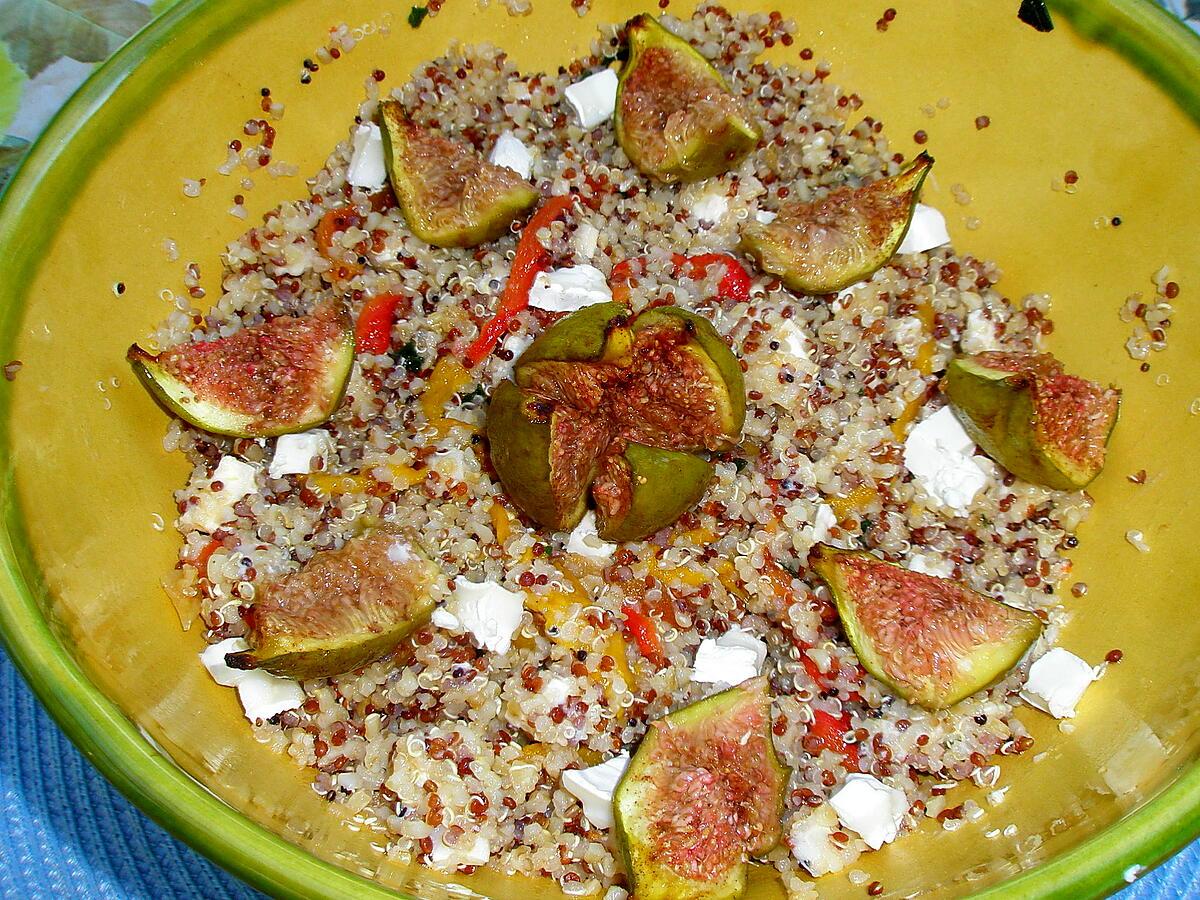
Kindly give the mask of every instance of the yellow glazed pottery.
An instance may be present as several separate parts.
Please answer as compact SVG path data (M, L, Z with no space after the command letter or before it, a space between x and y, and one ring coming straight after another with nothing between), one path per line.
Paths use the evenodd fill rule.
M510 50L523 69L557 66L588 46L598 22L626 19L642 5L601 0L581 19L564 0L536 0L532 16L511 19L501 4L454 0L414 32L406 22L408 7L379 1L183 2L116 56L57 119L9 188L0 216L0 356L24 363L14 382L0 384L3 454L0 620L11 655L53 715L102 771L149 814L233 872L270 893L300 897L448 896L444 877L389 861L376 834L345 822L310 789L306 773L253 740L231 691L216 686L198 663L200 627L184 632L158 581L175 562L172 491L186 478L184 461L161 450L166 419L124 365L124 350L171 310L163 291L181 292L182 261L198 260L212 295L220 249L249 224L227 214L234 185L214 172L247 118L258 117L261 86L286 105L274 158L298 165L301 177L260 178L246 197L251 223L281 200L305 195L304 178L346 134L369 72L382 67L388 89L453 40L489 40ZM832 64L832 79L865 98L863 113L883 119L896 150L914 154L913 132L924 130L938 162L923 198L944 211L958 250L1000 261L1006 296L1052 293L1056 328L1049 345L1071 371L1121 385L1126 399L1106 471L1092 487L1097 508L1084 528L1072 578L1090 586L1062 643L1094 662L1116 647L1126 655L1088 695L1070 734L1031 709L1020 712L1037 738L1036 753L1003 763L1012 790L982 818L950 834L932 824L856 864L898 897L909 893L1085 896L1113 890L1131 865L1151 866L1200 832L1200 617L1196 610L1200 490L1194 470L1200 431L1200 257L1200 134L1187 113L1200 111L1200 43L1146 3L1115 0L1058 4L1056 30L1043 35L1017 20L1015 0L897 1L898 15L885 34L874 27L883 7L835 0L792 0L782 10L800 23L796 44L773 52L796 63L804 45ZM1143 374L1122 346L1131 329L1117 314L1129 293L1154 291L1150 276L1165 263L1182 289L1168 350ZM342 21L362 31L362 43L306 86L299 84L302 60ZM556 897L555 885L490 874L454 879L492 898ZM820 882L822 896L863 896L843 875ZM751 896L782 896L772 872L759 871ZM208 181L198 199L183 196L183 178ZM1125 537L1141 530L1151 551L1141 554ZM1074 193L1061 189L1066 170L1080 173ZM163 239L174 239L181 259L169 261ZM1142 486L1124 476L1146 469Z

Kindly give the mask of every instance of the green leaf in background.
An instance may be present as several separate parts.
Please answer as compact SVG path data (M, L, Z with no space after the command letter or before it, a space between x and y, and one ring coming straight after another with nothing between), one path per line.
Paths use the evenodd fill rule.
M7 45L8 55L30 79L62 56L68 56L81 62L97 62L105 59L152 18L150 9L132 0L0 0L0 41Z
M164 12L174 6L180 0L153 0L150 7L152 16L156 18Z
M18 108L22 90L26 77L19 67L13 62L4 45L0 43L0 136L6 131Z
M5 137L0 143L0 194L4 189L16 168L24 157L30 145L26 141L12 137Z

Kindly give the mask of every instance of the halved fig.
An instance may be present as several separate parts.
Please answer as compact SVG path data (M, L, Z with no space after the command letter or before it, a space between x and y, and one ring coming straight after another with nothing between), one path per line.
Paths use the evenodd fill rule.
M523 512L548 529L570 530L586 513L589 494L596 508L599 535L608 540L634 540L670 524L697 501L711 480L713 468L698 452L728 449L739 439L745 415L745 394L739 362L710 323L699 315L670 308L655 308L630 319L620 304L602 304L586 308L557 322L530 346L514 366L514 382L502 382L493 392L486 420L492 462L508 495Z
M487 162L470 147L412 122L396 100L383 100L379 106L387 167L392 187L412 232L424 241L439 247L471 247L500 237L514 219L538 201L540 195L530 184L511 169Z
M990 456L1015 475L1027 481L1055 489L1068 491L1084 489L1099 473L1104 465L1108 441L1119 414L1120 392L1065 373L1060 362L1051 355L992 351L972 356L959 356L948 365L942 387L969 436Z
M760 676L693 704L652 723L615 790L613 799L616 834L632 884L631 893L640 900L683 900L687 898L737 898L745 892L749 856L763 856L779 843L785 791L790 772L777 757L771 736L771 698L766 676Z
M907 701L932 710L945 708L994 683L1013 667L1041 632L1041 621L1033 613L1011 607L950 580L908 570L864 552L841 550L819 543L811 567L830 586L846 636L865 669Z
M908 229L921 185L935 160L923 152L901 173L857 188L841 188L812 203L794 202L781 208L776 219L768 224L751 221L744 229L739 249L754 259L763 271L779 277L790 289L807 294L828 294L864 279L885 264L896 253Z
M133 344L126 356L141 383L171 413L210 433L244 437L263 437L306 431L328 420L340 405L354 361L355 341L352 319L340 303L327 302L305 317L282 316L219 339L182 344L153 355Z
M392 652L403 639L430 621L442 572L410 537L390 529L377 529L352 539L339 549L318 552L300 570L267 587L265 595L253 605L248 636L251 650L227 655L226 664L237 669L261 669L280 676L303 680L334 676L364 666Z
M614 124L621 148L638 169L661 182L694 181L714 176L735 166L757 143L762 134L716 69L688 43L667 30L652 17L643 13L627 22L628 58L620 72Z

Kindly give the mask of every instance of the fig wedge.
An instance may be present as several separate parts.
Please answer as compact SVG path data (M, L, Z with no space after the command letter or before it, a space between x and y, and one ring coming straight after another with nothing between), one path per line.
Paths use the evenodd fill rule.
M739 439L745 415L745 392L738 360L709 322L699 315L671 308L655 308L631 319L620 304L598 304L563 318L537 339L514 365L514 382L503 382L494 390L486 419L491 459L506 493L520 509L544 527L568 531L584 517L590 496L596 507L599 534L606 540L631 541L669 525L700 498L712 477L712 465L698 453L729 448Z
M264 437L306 431L327 421L340 405L354 361L355 340L352 320L340 303L325 303L306 317L281 316L263 324L247 327L225 338L182 344L153 355L133 344L126 356L139 380L170 413L208 432L239 437Z
M253 606L248 639L252 649L227 655L226 664L235 669L262 669L276 675L301 680L329 677L357 669L387 655L409 635L429 622L443 574L412 538L393 530L377 529L350 540L340 549L317 552L300 570L267 587L265 596Z
M950 362L941 386L966 431L987 454L1022 480L1059 490L1072 491L1085 488L1103 469L1108 442L1119 415L1120 392L1065 373L1060 362L1051 355L992 351L972 356L961 356Z
M829 294L869 277L896 253L910 225L919 190L935 160L923 152L908 167L896 175L855 188L840 188L813 202L784 205L775 220L767 224L751 221L743 231L740 247L765 272L777 276L792 290L810 295Z
M435 130L419 126L411 121L397 101L385 100L378 105L390 182L410 229L419 238L437 247L472 247L497 238L505 232L512 221L536 203L539 198L537 191L513 170L487 162L467 145L450 139Z
M649 176L665 183L705 179L731 169L756 146L761 134L716 68L685 41L670 32L651 16L643 14L628 21L626 28L629 55L619 76L614 125L621 148L638 169Z
M1042 631L1041 621L1033 613L1011 607L950 580L908 570L864 552L842 550L819 543L810 564L832 591L844 632L864 668L903 699L931 710L943 709L994 683L1012 668Z
M749 857L765 855L780 842L785 789L790 773L777 756L771 736L771 700L767 678L760 676L686 707L652 723L615 790L613 800L617 840L632 881L632 894L640 900L682 900L686 898L737 898L745 892Z

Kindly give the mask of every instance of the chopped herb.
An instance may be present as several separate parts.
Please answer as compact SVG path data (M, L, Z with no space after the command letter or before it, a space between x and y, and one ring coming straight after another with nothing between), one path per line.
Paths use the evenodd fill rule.
M483 401L487 396L487 390L481 382L468 392L460 394L461 400L461 405L465 406L477 403Z
M408 23L413 28L419 28L429 11L427 7L417 6L413 6L408 16Z
M868 518L864 518L860 524L860 530L863 536L866 537L868 533L873 527L874 523Z
M1029 25L1038 31L1044 33L1053 30L1054 26L1046 5L1045 0L1022 0L1018 14L1019 20Z
M736 470L739 473L743 471L749 464L749 460L742 458L735 458L731 460Z
M421 354L413 340L410 340L395 352L394 356L397 363L401 365L410 373L416 373L420 371L424 368L425 362L423 355Z

